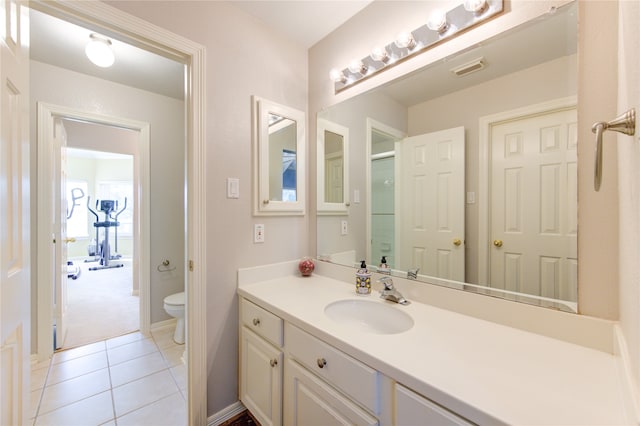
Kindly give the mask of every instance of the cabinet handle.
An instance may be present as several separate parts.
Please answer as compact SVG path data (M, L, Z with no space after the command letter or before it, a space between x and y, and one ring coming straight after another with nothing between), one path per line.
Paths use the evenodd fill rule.
M277 366L278 363L277 359L271 359L270 362L271 367L273 367Z
M252 321L254 326L259 326L260 324L260 319L258 318L254 318Z
M317 360L317 364L320 369L324 368L327 364L326 360L323 358L318 358Z
M264 201L263 199L263 204L269 204L270 200L269 202L269 199L265 199Z

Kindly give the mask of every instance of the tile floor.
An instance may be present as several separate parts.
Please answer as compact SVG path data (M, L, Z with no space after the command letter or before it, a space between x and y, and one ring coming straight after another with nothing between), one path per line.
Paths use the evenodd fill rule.
M185 346L173 343L173 325L154 330L149 338L137 332L68 350L55 353L50 361L33 365L31 379L31 425L78 426L101 425L181 426L186 424L186 368L181 359Z

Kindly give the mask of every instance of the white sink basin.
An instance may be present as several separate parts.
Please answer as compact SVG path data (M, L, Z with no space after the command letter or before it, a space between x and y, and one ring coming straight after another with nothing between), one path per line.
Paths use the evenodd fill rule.
M354 328L360 331L377 334L394 334L406 331L413 327L414 323L413 319L406 313L401 311L402 306L397 307L372 301L347 299L334 302L327 305L324 311L327 316L338 323Z

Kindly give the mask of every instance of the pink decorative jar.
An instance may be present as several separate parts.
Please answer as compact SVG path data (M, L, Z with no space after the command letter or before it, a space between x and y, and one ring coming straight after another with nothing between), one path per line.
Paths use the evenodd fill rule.
M310 276L312 273L315 267L314 263L312 259L308 257L305 257L300 260L298 267L299 270L303 277L304 276Z

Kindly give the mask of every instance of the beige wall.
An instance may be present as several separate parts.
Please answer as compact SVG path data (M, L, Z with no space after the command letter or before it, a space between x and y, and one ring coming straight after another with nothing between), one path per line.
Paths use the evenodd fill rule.
M620 134L617 138L619 169L620 228L620 322L628 348L632 379L636 389L640 380L640 269L638 260L640 256L640 148L637 124L635 137ZM625 2L620 4L619 18L620 22L619 32L620 38L618 57L619 64L618 113L633 107L640 113L640 78L637 74L640 70L640 31L637 24L640 20L640 2Z
M260 22L227 2L209 1L126 1L116 1L109 4L203 45L206 49L207 177L207 207L209 215L207 225L207 318L203 318L207 327L207 352L208 414L212 415L237 401L238 313L236 290L237 268L295 259L308 254L308 236L309 222L307 217L252 217L251 97L255 95L303 111L307 110L307 53L306 49L270 30ZM240 181L240 199L226 199L226 177L237 177ZM266 240L264 244L253 244L253 223L264 223Z
M593 136L590 129L593 122L615 115L615 96L609 88L615 87L615 52L615 41L616 25L615 14L616 2L580 1L579 6L579 58L578 62L579 82L578 90L579 106L579 271L579 308L581 313L603 318L616 319L618 315L617 279L618 275L617 178L612 172L607 176L600 192L596 194L592 190L593 170ZM417 28L420 24L418 16L428 16L433 2L374 2L358 15L310 49L309 64L309 116L314 118L319 111L428 64L474 44L477 40L491 36L547 12L551 7L567 3L563 1L507 1L505 13L478 27L462 34L355 86L335 95L328 76L330 68L346 66L353 57L365 57L372 45L388 43L397 33L407 28ZM615 170L615 149L610 146L605 154L605 170ZM312 159L310 186L314 187L315 165ZM315 122L310 120L310 135L315 133ZM312 247L316 244L316 235L312 234L310 240ZM310 153L316 152L311 144Z
M36 135L36 102L43 102L87 112L150 123L152 129L150 137L150 161L152 165L150 172L151 231L150 276L151 283L150 306L151 324L170 318L163 309L163 298L184 289L184 279L178 275L171 277L160 273L154 268L167 258L180 269L184 269L184 216L183 212L184 188L182 180L184 173L184 136L184 101L132 88L35 61L30 61L31 135ZM37 202L37 180L35 172L32 176L32 203ZM33 272L32 311L36 312L37 290L35 286L35 274ZM31 154L32 170L36 171L37 146L34 142ZM32 347L36 348L37 322L32 318ZM37 207L34 203L31 221L34 227L37 222ZM133 153L132 147L121 147L120 153ZM32 248L36 247L35 239L37 234L34 230L32 234Z

